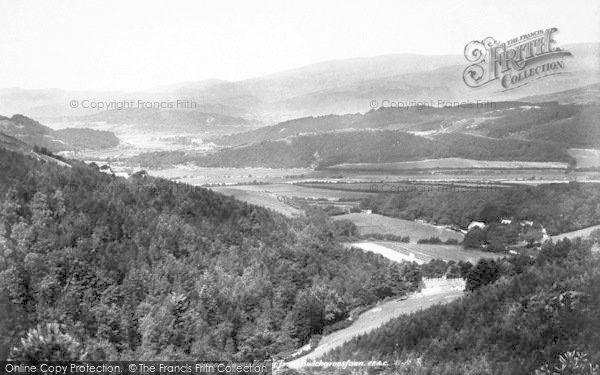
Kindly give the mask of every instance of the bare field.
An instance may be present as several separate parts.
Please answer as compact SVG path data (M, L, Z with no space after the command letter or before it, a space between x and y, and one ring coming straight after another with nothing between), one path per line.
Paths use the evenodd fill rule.
M415 242L420 239L428 239L432 237L438 237L442 240L455 239L461 242L465 236L461 233L457 232L430 224L388 217L377 214L355 213L350 214L335 216L334 219L339 220L350 220L357 226L360 234L367 234L371 233L382 234L391 234L399 236L410 236L411 242Z
M415 262L419 264L427 263L420 257L416 257L415 253L409 253L398 251L384 244L383 245L378 242L360 242L358 243L345 244L348 247L355 247L365 251L372 252L381 255L386 258L393 261L398 262L408 261L409 262Z
M390 249L408 258L414 258L426 264L433 259L441 259L447 261L468 261L474 264L482 258L499 258L504 256L504 254L494 253L477 250L465 250L462 246L456 245L445 245L417 244L396 242L386 241L375 241L374 244Z

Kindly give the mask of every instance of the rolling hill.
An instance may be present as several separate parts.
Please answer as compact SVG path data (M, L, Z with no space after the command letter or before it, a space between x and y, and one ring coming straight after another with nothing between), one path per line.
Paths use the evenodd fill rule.
M17 114L9 118L0 115L0 132L15 138L31 146L35 145L40 147L44 147L53 152L78 150L83 149L101 149L115 146L119 144L119 140L113 133L106 131L101 131L84 128L76 129L69 128L58 130L54 130L39 123L39 122L25 116Z
M70 164L61 158L56 156L45 150L34 147L18 139L2 133L0 133L0 148L5 150L32 157L36 160L50 162L65 167L70 167ZM2 165L2 170L6 169L7 165Z
M177 164L191 163L208 167L258 167L281 168L304 167L322 168L344 163L382 163L453 157L482 160L556 161L572 163L573 159L565 150L556 145L513 139L497 139L461 134L444 134L431 138L427 138L399 131L388 130L372 131L365 130L297 136L275 141L264 141L246 146L223 149L209 155L200 155L181 152L153 153L143 154L128 160L134 164L138 163L145 167L162 167Z
M18 139L8 135L0 133L0 146L10 151L25 153L29 153L32 149L32 147L26 143Z
M566 90L544 95L536 95L522 98L523 101L534 103L545 102L557 102L563 104L600 104L600 83L593 84L569 90Z
M295 136L372 129L400 130L426 136L451 133L462 133L497 138L512 138L545 141L572 147L600 147L600 130L598 126L600 106L596 104L560 104L556 102L495 102L491 104L483 104L478 108L477 103L466 104L462 106L450 104L444 107L426 106L407 108L381 108L362 114L332 115L296 119L244 133L235 134L215 139L215 143L227 146L240 146L270 140L277 140ZM582 91L588 93L588 98L600 99L600 91L596 91L591 87L555 94L555 97L577 96Z

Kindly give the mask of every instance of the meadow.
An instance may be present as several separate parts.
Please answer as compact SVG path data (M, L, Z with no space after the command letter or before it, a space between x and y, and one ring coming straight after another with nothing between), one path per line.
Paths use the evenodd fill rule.
M336 220L348 220L354 223L358 228L360 235L373 234L390 234L398 236L409 236L411 242L415 243L420 239L428 239L432 237L439 237L443 242L452 239L462 241L465 236L461 233L446 228L425 223L383 216L378 214L358 213L352 213L333 217Z
M466 250L461 245L443 245L406 243L385 241L375 241L374 244L388 248L408 257L413 257L422 262L427 263L434 259L441 259L445 261L468 261L475 265L481 258L500 258L505 254L494 253L471 249Z

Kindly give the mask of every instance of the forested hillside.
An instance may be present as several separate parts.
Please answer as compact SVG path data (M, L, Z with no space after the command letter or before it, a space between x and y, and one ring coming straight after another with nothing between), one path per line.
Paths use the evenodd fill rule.
M536 374L542 375L559 374L597 374L600 361L600 256L590 252L591 242L570 242L566 240L555 244L546 244L533 265L520 269L514 267L495 268L497 282L478 288L460 300L396 319L373 332L353 340L327 356L326 360L379 360L398 361L399 365L382 373L407 374ZM489 271L493 267L477 265Z
M71 169L0 148L0 358L77 358L96 359L201 359L210 360L237 359L261 359L297 348L326 327L346 318L352 309L391 295L400 295L415 289L420 279L420 270L414 265L393 265L382 257L342 248L336 239L354 235L357 229L350 223L329 221L325 215L312 214L293 220L206 190L152 178L141 173L126 180L109 176L81 163L71 161ZM57 352L50 351L44 342L56 344ZM33 333L30 339L19 342L28 332Z
M566 184L552 184L537 186L518 186L491 191L469 192L430 192L425 194L416 192L405 192L401 194L382 194L364 199L361 203L361 207L384 215L411 220L416 219L423 219L434 223L447 225L452 224L465 229L471 221L481 221L486 223L499 222L501 218L534 221L543 225L550 235L572 231L595 225L600 224L600 188L595 184L586 184L573 182Z
M288 121L247 132L223 137L216 140L218 144L230 146L246 145L269 140L277 140L292 136L318 134L336 131L346 131L370 129L391 129L407 131L440 131L482 134L497 138L511 137L524 139L548 141L567 145L594 146L600 145L600 134L597 130L597 122L599 106L593 103L581 104L561 104L551 101L534 103L523 101L519 102L465 103L411 102L382 102L383 107L363 114L332 115L301 118ZM599 96L597 92L592 92L590 101L598 100ZM575 93L570 94L575 97Z
M490 137L501 138L512 137L543 141L567 145L573 147L600 147L600 130L598 120L600 116L600 105L576 105L572 104L564 105L543 103L535 106L526 106L519 110L509 110L497 111L494 118L487 120L476 128Z
M9 118L0 115L0 132L18 139L30 145L35 145L39 147L43 147L54 152L69 150L70 151L84 149L100 149L117 146L120 141L112 132L82 128L67 128L58 130L54 130L32 119L22 115L15 115Z
M314 167L319 168L344 163L380 163L454 157L483 160L555 161L573 163L573 159L560 147L555 145L512 139L493 139L462 134L448 134L427 138L397 131L354 131L347 132L300 136L284 140L262 142L248 146L223 149L207 156L203 156L178 152L160 152L140 155L128 161L146 168L161 167L190 162L201 166L214 167L269 167L273 168Z

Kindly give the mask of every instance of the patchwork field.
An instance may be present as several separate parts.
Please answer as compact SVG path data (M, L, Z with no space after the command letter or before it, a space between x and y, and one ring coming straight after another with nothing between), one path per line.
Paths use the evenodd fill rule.
M425 223L411 221L383 216L378 214L356 213L351 213L332 217L337 220L350 220L357 226L360 234L368 234L372 233L379 234L390 234L400 236L410 236L410 241L415 243L420 239L428 239L432 237L438 237L443 241L450 239L463 240L464 234L449 229Z
M373 193L368 193L352 191L332 190L307 187L294 184L275 183L273 184L260 184L210 187L212 190L218 192L229 195L252 204L259 205L276 211L289 216L301 214L301 211L285 203L291 198L299 198L313 200L320 200L324 199L330 201L332 205L340 198L357 200Z
M448 191L461 191L484 192L492 190L497 190L510 186L502 183L494 183L478 181L465 181L467 180L449 182L445 181L434 182L430 181L391 181L387 180L381 181L374 180L370 182L365 181L343 182L305 182L300 185L307 188L344 192L360 192L372 194L386 193L401 194L407 192L413 192L430 193Z
M423 169L369 170L352 169L338 170L331 169L314 171L310 176L313 180L349 182L347 183L340 183L338 187L331 183L322 185L334 185L334 188L345 189L352 188L356 181L364 181L367 188L374 183L401 183L403 180L405 185L409 179L412 183L436 183L473 184L486 185L491 183L502 184L507 184L527 182L532 184L553 183L566 183L573 180L582 181L593 181L600 182L600 176L599 172L581 171L577 170L568 174L562 169L486 169L482 168L462 169L433 169L429 170ZM309 185L317 186L316 182Z
M567 163L553 162L538 162L516 161L496 161L476 160L460 158L443 158L441 159L431 159L416 161L395 162L381 163L364 163L340 164L329 167L328 169L343 170L387 170L401 170L424 169L471 169L475 168L482 169L563 169L567 167Z
M242 189L248 191L266 192L289 198L323 199L334 200L342 198L349 199L359 199L375 194L373 193L363 192L359 191L315 188L310 186L294 184L278 183L272 184L248 185L236 185L235 189Z
M149 170L148 173L153 176L160 177L194 185L225 184L235 184L240 183L249 184L255 181L260 182L283 181L292 176L302 175L310 171L302 168L284 169L258 168L209 168L184 165L180 165L175 167L165 169Z

